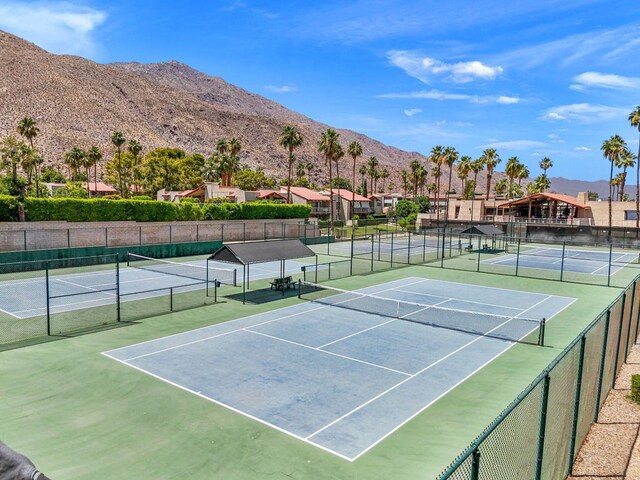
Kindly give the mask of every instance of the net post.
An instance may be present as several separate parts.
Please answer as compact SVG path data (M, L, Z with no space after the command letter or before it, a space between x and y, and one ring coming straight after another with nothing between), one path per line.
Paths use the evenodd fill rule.
M411 265L411 256L410 258L411 250L411 231L408 231L408 239L407 258L407 264Z
M371 272L375 271L374 270L374 237L372 234L371 239Z
M350 276L353 276L353 267L354 247L354 232L353 219L352 222L352 231L350 245Z
M521 245L521 240L519 237L518 241L516 255L516 259L515 276L518 276L519 268L520 253Z
M219 282L215 280L214 281L214 303L217 303L218 291ZM208 289L208 286L207 287Z
M245 304L246 302L246 266L247 265L243 264L243 272L242 291L242 303Z
M478 251L477 258L477 272L480 272L481 254L481 246L479 242L477 253ZM478 237L480 243L481 237Z
M598 382L598 386L596 396L596 401L593 422L597 422L602 392L602 387L604 376L604 370L606 363L606 357L608 338L609 334L610 320L610 310L608 310L606 314L603 344L601 356L600 367Z
M302 297L301 288L302 282L299 278L298 281L298 298L301 299Z
M620 315L618 336L614 366L613 377L611 388L615 385L615 382L618 371L618 367L620 347L621 342L622 338L622 334L624 318L624 311L626 300L627 293L624 291L622 298L621 312Z
M329 262L327 263L328 267L328 280L331 280L331 262Z
M116 254L116 310L117 322L121 322L121 308L120 275L119 257Z
M232 276L233 286L236 287L237 285L237 268L234 268L233 271Z
M422 258L422 262L423 264L426 263L426 233L423 233L423 247Z
M613 242L611 242L609 248L608 272L607 277L607 286L611 286L611 274L613 247Z
M393 264L394 248L394 232L391 232L391 248L390 263L390 267L393 268ZM397 228L397 223L396 226Z
M544 448L546 431L546 427L549 393L550 377L549 372L546 372L544 379L542 401L540 416L540 422L538 440L537 458L535 480L540 480L541 478L544 455Z
M49 266L49 262L45 262L45 279L46 301L46 326L47 336L51 336L51 321L50 298L50 289Z
M562 283L563 279L564 267L566 248L566 241L563 241L562 250L561 266L560 275L560 280Z
M471 472L470 480L479 480L480 466L480 462L481 454L477 446L473 451L472 455L472 459Z
M209 297L209 281L210 283L209 274L209 265L210 261L208 257L206 260L205 279L205 285L206 297Z
M381 231L379 230L377 231L378 239L378 261L382 260L381 259ZM375 232L374 235L375 237Z
M586 341L586 335L581 336L580 349L577 376L576 392L575 396L571 438L569 451L568 468L566 474L569 475L572 467L575 456L577 430L579 414L583 372Z
M546 324L546 318L542 318L541 322L540 323L539 340L538 345L540 346L544 346L545 344Z
M173 287L170 287L170 312L173 312Z

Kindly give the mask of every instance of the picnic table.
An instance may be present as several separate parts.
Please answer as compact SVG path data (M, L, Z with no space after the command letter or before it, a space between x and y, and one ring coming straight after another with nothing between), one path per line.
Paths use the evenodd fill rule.
M283 277L276 278L270 283L272 291L274 289L277 291L283 291L286 289L295 288L295 282L293 282L292 276L287 276Z

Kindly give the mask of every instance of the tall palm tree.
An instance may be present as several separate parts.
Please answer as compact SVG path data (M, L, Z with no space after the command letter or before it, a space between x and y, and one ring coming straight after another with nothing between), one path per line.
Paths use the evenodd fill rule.
M131 139L128 145L128 149L129 153L133 156L133 179L135 186L136 194L139 190L139 185L140 181L139 176L140 167L139 163L138 158L143 149L142 145L135 139Z
M447 223L449 207L452 176L454 163L458 162L459 154L455 148L451 146L447 146L443 152L444 158L444 162L448 167L449 171L448 180L447 192L446 197L446 206L445 229Z
M626 149L625 150L620 157L616 165L617 168L622 168L621 179L619 193L619 201L624 201L624 192L626 184L627 168L633 168L635 165L635 157L630 150Z
M409 165L410 170L409 177L413 186L413 194L414 200L417 195L418 191L418 187L420 179L421 170L423 167L419 160L415 159L410 162Z
M547 171L549 168L553 167L553 162L550 158L546 157L545 157L539 161L539 167L543 170L543 174L546 175Z
M471 162L471 169L474 174L472 198L471 215L471 221L473 221L473 216L475 201L475 191L477 184L477 179L478 175L485 167L485 160L483 155L477 159Z
M506 190L508 199L512 199L511 195L513 191L513 181L518 175L519 170L521 165L518 157L514 156L508 159L506 163L505 172L508 178L508 187Z
M296 176L300 182L305 175L306 169L305 164L299 161L296 165Z
M530 175L530 171L529 169L526 165L521 163L518 169L516 177L518 181L518 185L521 186L523 180L528 179Z
M121 147L125 142L124 135L120 132L117 131L112 133L111 140L112 144L116 147L117 163L117 174L118 180L119 192L123 197L125 194L122 179Z
M501 161L499 156L495 149L492 148L484 150L483 155L484 159L484 164L487 171L486 196L487 201L490 195L491 187L491 182L495 168Z
M325 162L328 166L329 172L329 185L330 207L330 218L329 229L331 234L333 232L334 210L334 206L332 182L332 162L339 150L339 134L333 129L330 128L321 133L321 137L317 144L318 152L323 154L325 157Z
M333 160L335 162L336 168L336 174L335 178L341 179L339 172L339 165L340 165L339 161L343 158L345 153L344 150L340 144L338 144L338 147L335 153ZM339 185L338 188L340 188Z
M405 197L407 196L407 192L410 186L410 173L405 169L403 169L400 173L401 183L401 187L403 191L403 196Z
M33 150L34 147L33 139L38 135L39 131L36 120L31 117L25 117L19 121L17 125L17 130L19 134L28 140L29 144Z
M362 195L366 197L366 190L365 185L366 181L366 177L368 173L368 168L366 164L364 164L359 167L358 172L361 176L361 186L360 190Z
M84 159L85 153L81 148L75 146L68 150L65 154L64 158L64 162L69 169L69 174L71 181L76 177L78 170L82 167Z
M347 154L351 157L353 161L352 168L352 191L351 214L352 220L354 215L355 209L355 200L356 178L356 168L357 158L361 156L363 152L362 145L356 141L352 141L348 146L347 150Z
M368 173L370 177L370 185L372 189L372 193L375 193L374 184L374 178L376 174L379 163L376 157L372 156L367 160Z
M386 189L386 180L389 178L390 174L389 170L387 168L383 168L380 173L380 178L381 178L383 182L382 186L382 190L385 191Z
M303 136L297 127L291 125L287 125L283 129L278 140L278 144L288 150L288 173L287 196L287 203L292 203L291 194L292 173L294 160L295 159L294 152L295 149L302 145L303 141Z
M97 164L101 161L102 157L102 153L98 146L94 145L87 150L85 154L85 158L88 164L88 168L93 167L94 173L94 188L98 187L97 186ZM90 178L87 170L87 184L89 185Z
M462 156L459 161L457 165L457 177L461 180L462 184L462 190L463 196L466 192L467 179L471 170L471 162L472 160L470 156Z
M445 160L445 149L440 145L436 145L431 149L430 156L430 160L433 164L432 173L436 186L436 191L434 204L436 208L436 226L439 227L439 216L440 210L439 206L440 186L440 180L442 173L442 166Z
M421 195L425 195L425 189L427 185L428 181L429 171L425 165L421 164L418 170L417 175L417 186L419 190Z
M612 222L612 207L613 187L612 183L614 166L618 163L619 159L627 148L625 141L618 135L614 135L602 143L601 150L603 155L610 163L609 194L608 202L609 214L609 218L608 239L610 240L611 236Z
M305 168L307 172L307 176L309 180L310 182L311 180L311 172L313 169L314 168L314 164L310 161L309 161L305 163Z
M640 163L636 169L636 238L640 231ZM636 127L640 135L640 106L636 106L635 110L629 114L628 119L632 127ZM640 142L639 140L638 154L638 158L640 161Z

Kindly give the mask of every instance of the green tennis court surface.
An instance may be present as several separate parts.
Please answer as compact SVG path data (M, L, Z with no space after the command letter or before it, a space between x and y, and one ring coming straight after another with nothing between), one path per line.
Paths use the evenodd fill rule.
M472 285L512 291L507 295L485 295L483 302L521 310L537 295L578 299L554 317L547 325L546 348L504 340L490 339L511 347L422 411L419 405L376 437L369 437L367 447L342 454L356 461L349 461L272 427L117 362L101 354L138 344L156 347L160 338L204 328L231 328L231 320L250 316L282 318L282 308L301 309L313 304L290 297L267 304L242 306L232 301L148 319L136 325L0 353L0 407L3 441L27 454L53 478L93 478L110 479L133 478L254 479L258 478L343 479L434 478L557 354L619 293L618 289L427 268L416 266L334 281L331 286L368 292L399 284L403 300L425 303L425 296L439 292L414 290L408 284L415 279L436 285ZM438 328L395 321L388 324L411 325L410 331L396 338L386 335L349 348L350 355L380 355L380 363L402 358L403 367L377 364L412 375L427 364L419 357L433 352L435 361L447 354L428 347L435 338L425 332ZM279 354L288 359L292 351L248 348L230 351L228 345L208 345L204 355L230 354L210 365L190 351L180 368L188 368L192 379L201 379L216 369L220 378L247 378L242 368L246 363L263 362L268 355ZM261 332L281 339L268 339L279 344L291 333L316 341L334 329L299 328L276 321L272 323L282 331ZM383 382L379 375L359 373L349 384L357 395ZM446 299L478 302L469 296L474 287L446 288ZM324 393L338 372L331 365L314 388ZM276 418L277 397L261 396L262 408ZM329 307L339 320L353 321L355 314L345 315L345 309ZM443 384L450 373L461 381L463 372L447 370L438 375ZM414 353L400 346L401 342L417 342ZM379 352L385 338L392 351L386 356ZM227 385L222 394L236 395L238 386ZM342 439L338 448L353 448L354 442ZM290 366L299 376L306 373L301 364ZM403 402L397 400L388 406L394 413ZM335 396L325 397L333 409ZM200 383L214 389L215 381ZM322 405L319 396L312 405ZM488 337L473 335L484 342ZM314 318L321 325L324 317ZM355 431L366 430L366 423Z

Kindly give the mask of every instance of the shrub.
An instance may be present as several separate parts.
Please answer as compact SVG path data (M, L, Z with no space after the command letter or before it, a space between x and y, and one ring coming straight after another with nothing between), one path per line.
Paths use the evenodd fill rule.
M264 219L308 218L311 208L307 205L272 203L263 203L255 202L239 204L222 202L224 203L209 203L204 205L202 209L203 219L208 220L241 220Z
M147 195L135 195L131 197L132 200L149 201L156 201Z
M631 392L630 396L632 400L633 401L639 404L640 404L640 375L636 374L632 375L631 384Z
M121 195L117 194L109 194L111 195L106 195L100 198L107 200L120 200L122 199Z
M401 200L397 202L395 210L395 214L400 218L405 218L414 213L418 214L419 208L416 203L406 200Z
M212 197L214 198L209 198L205 200L205 203L231 203L231 200L227 197Z
M198 198L190 197L182 197L184 198L180 198L180 203L186 203L195 204L199 204L200 202Z
M17 209L18 201L15 197L7 195L0 195L0 221L6 222L7 221L17 221Z

